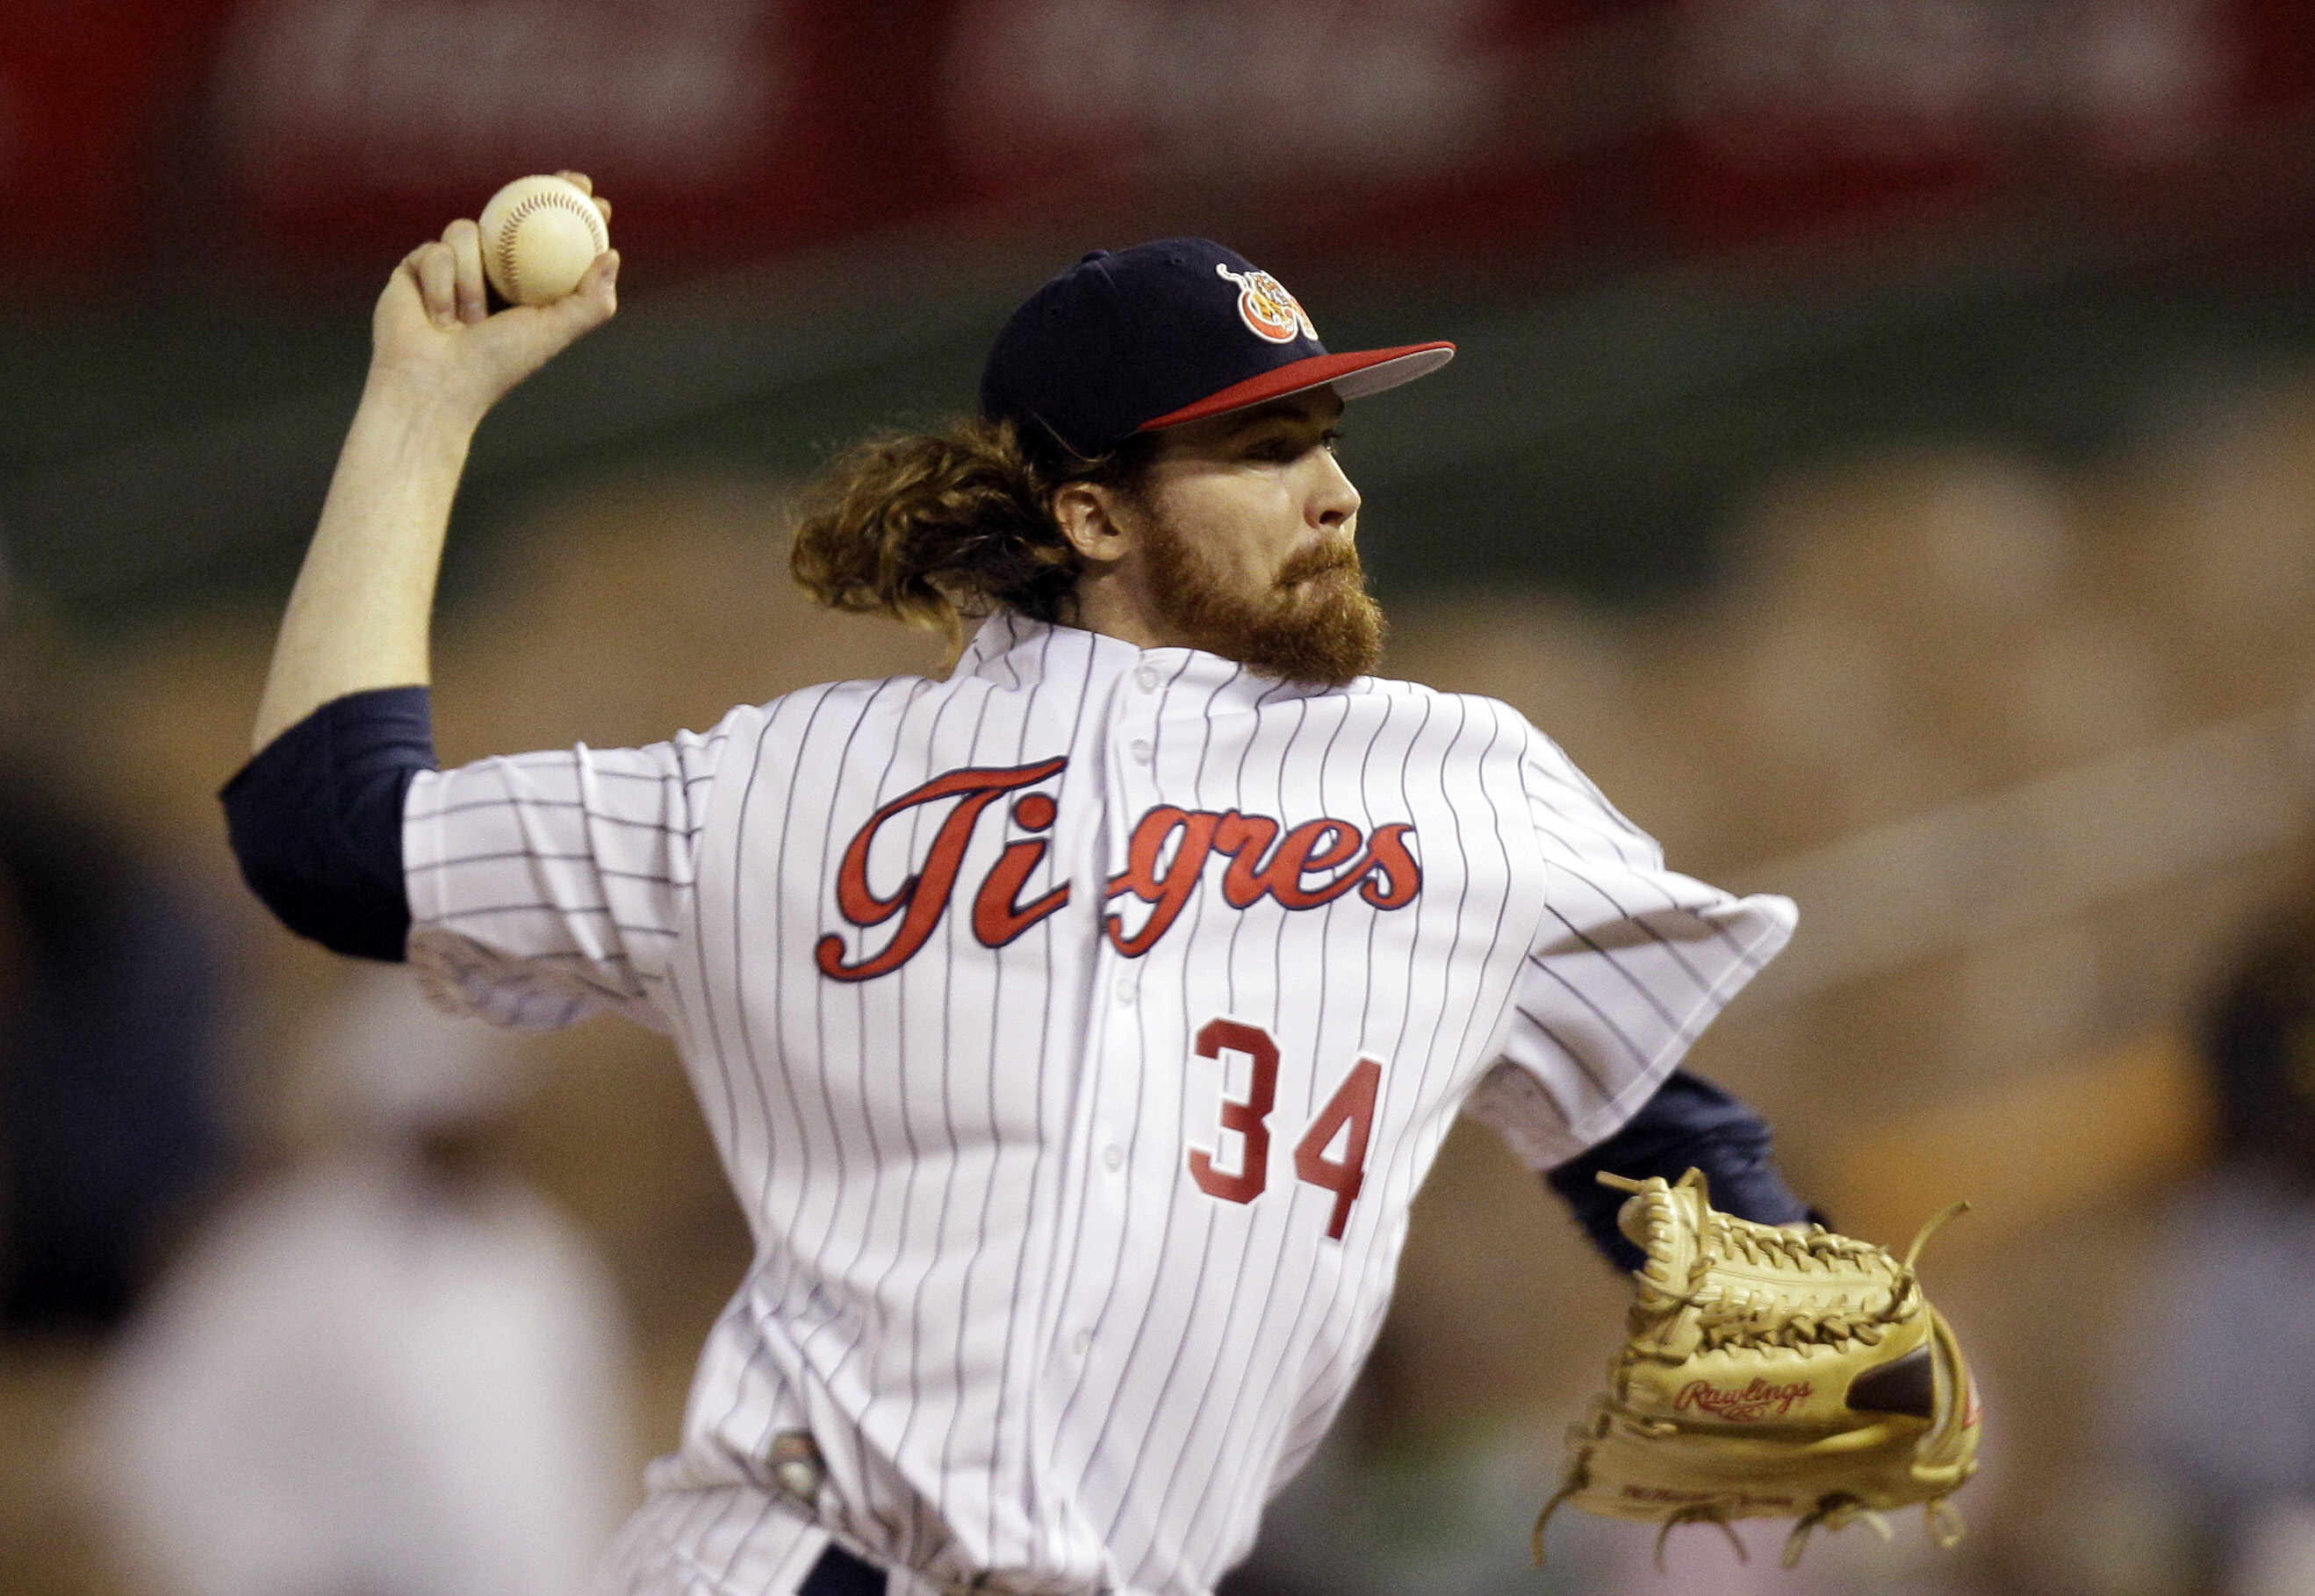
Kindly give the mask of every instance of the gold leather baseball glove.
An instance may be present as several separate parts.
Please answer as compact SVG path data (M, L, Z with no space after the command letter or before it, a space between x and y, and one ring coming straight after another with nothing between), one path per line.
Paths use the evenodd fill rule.
M1948 1547L1961 1537L1961 1519L1946 1499L1974 1473L1982 1412L1957 1341L1920 1290L1913 1263L1929 1235L1965 1205L1957 1203L1924 1227L1902 1261L1877 1246L1814 1226L1804 1231L1745 1221L1711 1209L1703 1174L1692 1168L1676 1184L1600 1175L1601 1182L1633 1193L1618 1217L1619 1228L1645 1254L1625 1344L1609 1365L1608 1388L1568 1432L1566 1478L1538 1520L1533 1546L1541 1562L1544 1525L1563 1503L1604 1516L1659 1523L1657 1562L1672 1528L1685 1522L1716 1522L1744 1554L1727 1521L1741 1517L1796 1518L1783 1561L1791 1567L1815 1526L1838 1530L1860 1516L1886 1536L1877 1510L1922 1503L1932 1538Z

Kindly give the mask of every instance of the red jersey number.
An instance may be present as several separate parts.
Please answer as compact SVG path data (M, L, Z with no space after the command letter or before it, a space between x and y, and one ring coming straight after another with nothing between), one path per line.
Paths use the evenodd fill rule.
M1218 1017L1199 1031L1193 1048L1198 1057L1220 1060L1226 1051L1246 1056L1252 1066L1245 1099L1223 1095L1218 1116L1221 1130L1237 1132L1243 1140L1237 1170L1233 1173L1216 1166L1219 1149L1192 1147L1186 1157L1191 1178L1210 1196L1241 1204L1251 1202L1265 1190L1270 1144L1267 1119L1273 1107L1280 1053L1275 1042L1259 1027ZM1326 1237L1340 1241L1361 1189L1383 1069L1379 1060L1362 1057L1309 1125L1294 1149L1297 1178L1335 1195ZM1339 1158L1327 1156L1338 1139L1343 1147Z
M1264 1190L1270 1139L1266 1121L1273 1104L1279 1053L1273 1040L1257 1027L1217 1018L1201 1029L1194 1048L1198 1057L1219 1059L1225 1051L1248 1055L1253 1064L1247 1099L1243 1102L1224 1096L1220 1113L1222 1130L1237 1131L1244 1137L1239 1171L1233 1175L1218 1170L1207 1149L1193 1148L1188 1154L1191 1176L1207 1194L1238 1203L1250 1202Z
M1295 1148L1296 1174L1302 1181L1335 1193L1335 1199L1327 1237L1341 1239L1352 1208L1362 1186L1365 1159L1380 1079L1379 1062L1362 1058ZM1344 1156L1337 1161L1325 1155L1339 1135L1345 1137Z

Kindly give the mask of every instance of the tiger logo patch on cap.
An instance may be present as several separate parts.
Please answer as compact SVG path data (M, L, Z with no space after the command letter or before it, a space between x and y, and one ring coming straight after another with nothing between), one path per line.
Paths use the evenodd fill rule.
M1245 274L1232 270L1227 263L1216 262L1217 274L1238 285L1237 310L1243 323L1258 336L1273 343L1289 343L1299 336L1315 341L1318 338L1312 322L1293 295L1270 273L1257 270Z

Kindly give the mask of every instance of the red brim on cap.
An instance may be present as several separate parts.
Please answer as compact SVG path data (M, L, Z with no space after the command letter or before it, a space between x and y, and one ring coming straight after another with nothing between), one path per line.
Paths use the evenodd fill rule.
M1425 376L1446 364L1455 354L1455 345L1442 341L1388 349L1316 356L1277 368L1143 423L1139 430L1149 431L1211 417L1328 385L1344 400L1366 396Z

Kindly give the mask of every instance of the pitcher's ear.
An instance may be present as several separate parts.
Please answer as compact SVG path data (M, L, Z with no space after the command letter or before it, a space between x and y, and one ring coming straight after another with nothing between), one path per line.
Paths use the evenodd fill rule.
M1133 540L1131 531L1120 523L1118 494L1102 484L1083 481L1066 483L1054 491L1051 502L1053 518L1069 543L1083 559L1098 562L1114 562L1129 552Z

